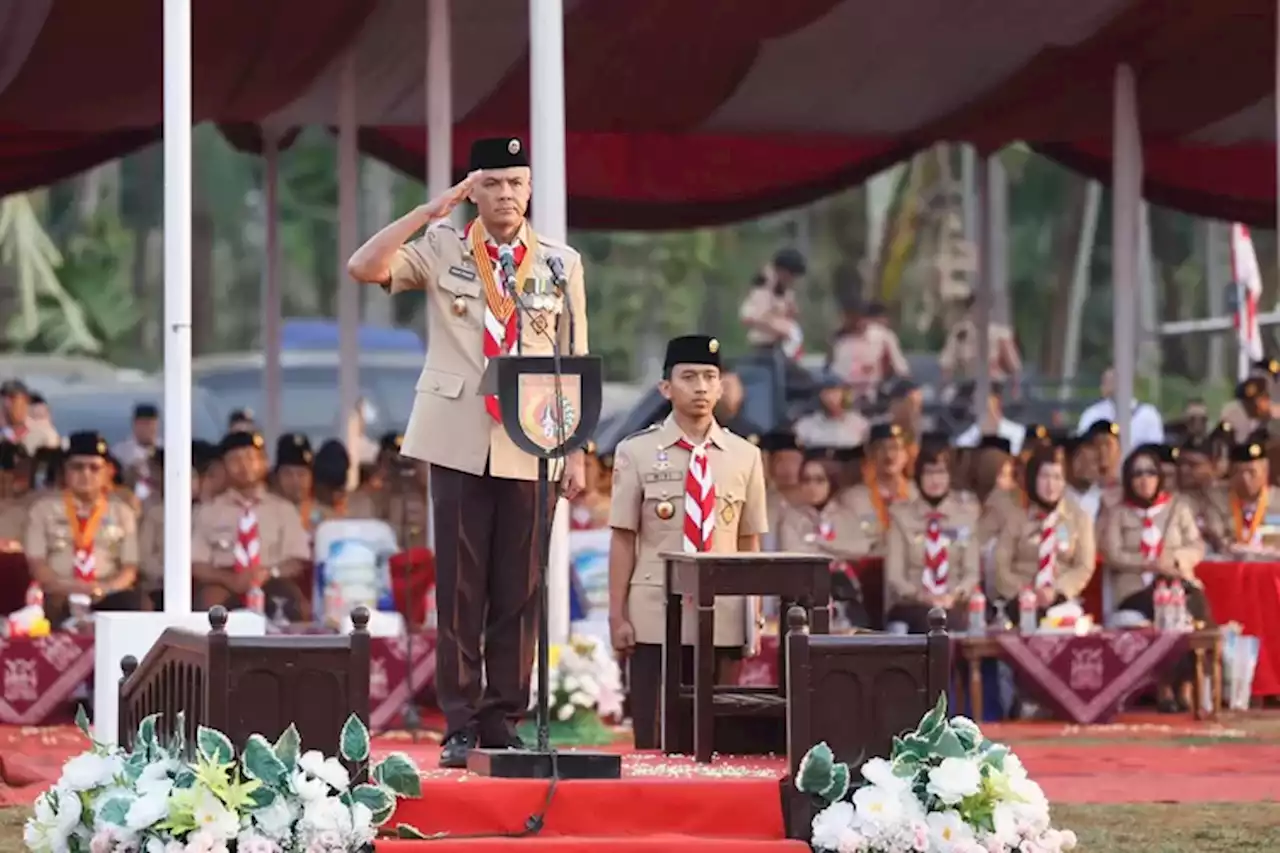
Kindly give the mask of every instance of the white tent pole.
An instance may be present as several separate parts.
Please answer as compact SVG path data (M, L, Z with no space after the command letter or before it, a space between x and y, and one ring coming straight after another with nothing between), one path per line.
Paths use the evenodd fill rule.
M1113 287L1113 351L1116 385L1115 403L1122 450L1126 455L1132 447L1132 419L1138 326L1137 321L1142 164L1141 141L1137 110L1136 84L1132 67L1121 63L1116 69L1114 94L1113 157L1112 275Z
M990 332L993 289L995 271L994 252L996 222L993 216L991 158L979 156L974 165L974 181L977 193L975 217L975 231L978 242L978 273L974 307L974 323L976 327L977 343L975 374L974 415L980 431L985 431L991 385L990 370Z
M274 131L263 128L264 152L264 203L263 210L265 235L262 320L262 344L264 355L263 391L265 438L272 453L281 431L281 414L282 377L281 360L282 292L280 279L278 189L279 137Z
M338 104L338 144L339 212L338 281L345 281L345 261L357 248L358 226L358 174L356 67L356 56L353 48L344 57L341 69ZM352 461L348 473L348 487L354 488L358 480L360 439L362 433L356 411L359 394L359 355L360 291L353 287L338 287L340 423L346 428L342 436Z
M533 176L533 211L538 232L559 241L567 240L567 188L563 24L563 0L530 0L530 96L531 160ZM550 546L551 555L547 582L549 599L548 626L550 640L553 644L567 641L570 630L569 606L570 582L568 503L561 499L557 504Z
M192 613L191 540L187 533L191 528L192 360L191 345L192 267L192 55L191 0L165 0L163 9L164 99L164 261L165 283L164 312L164 442L166 450L164 524L170 535L164 537L164 607L166 615L179 616Z
M1203 257L1206 286L1208 317L1218 317L1226 311L1225 300L1227 282L1226 275L1228 264L1225 256L1225 230L1221 223L1214 220L1202 220L1200 229L1203 236ZM1212 382L1220 382L1224 375L1224 342L1221 335L1211 335L1208 341L1207 367L1202 378Z
M1076 253L1071 284L1070 307L1066 320L1062 377L1059 392L1059 401L1069 400L1077 374L1081 337L1081 326L1084 308L1090 288L1090 271L1095 243L1100 209L1101 187L1097 181L1090 181L1087 186L1085 206L1082 218L1082 225Z
M445 191L452 183L452 128L453 122L450 0L428 0L427 17L425 84L427 128L427 198L432 199ZM434 515L428 484L427 546L434 548ZM429 317L424 309L423 320L429 327ZM425 341L428 329L424 328Z

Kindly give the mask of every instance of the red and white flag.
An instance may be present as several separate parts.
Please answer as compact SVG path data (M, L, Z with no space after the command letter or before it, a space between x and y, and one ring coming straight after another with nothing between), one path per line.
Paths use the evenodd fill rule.
M1239 343L1238 378L1242 381L1247 378L1251 364L1264 358L1264 353L1258 320L1259 306L1262 293L1262 280L1256 253L1247 226L1234 222L1231 227L1230 248L1233 280L1237 290L1237 306L1235 320Z

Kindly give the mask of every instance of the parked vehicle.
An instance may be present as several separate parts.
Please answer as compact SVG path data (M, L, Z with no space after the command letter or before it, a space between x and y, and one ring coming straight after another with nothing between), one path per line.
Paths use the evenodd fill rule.
M49 405L54 424L62 436L81 430L96 430L111 444L129 437L132 432L132 416L135 405L145 402L156 406L164 414L164 390L162 381L150 379L142 381L82 384L78 385L56 385L41 389ZM215 397L197 386L192 392L192 438L217 442L221 438L226 428L226 416Z

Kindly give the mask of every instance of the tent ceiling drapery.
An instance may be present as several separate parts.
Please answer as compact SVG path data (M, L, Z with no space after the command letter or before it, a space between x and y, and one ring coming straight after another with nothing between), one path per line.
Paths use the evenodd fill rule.
M739 0L734 4L659 0L629 3L565 0L565 26L570 218L575 227L665 228L724 222L799 204L848 186L936 139L970 139L989 146L1023 138L1065 163L1105 179L1110 163L1111 79L1117 60L1131 62L1138 76L1149 199L1269 225L1274 214L1274 0L1057 0L1035 4L930 0L888 4L873 0ZM362 146L370 153L419 176L425 166L425 0L309 0L304 16L285 3L195 2L195 118L284 130L335 121L339 55L355 45ZM161 120L161 4L152 0L0 0L0 193L40 185L158 139ZM468 141L482 134L527 132L529 101L527 0L454 0L452 14L455 166L462 168ZM253 146L253 134L236 132L236 143Z

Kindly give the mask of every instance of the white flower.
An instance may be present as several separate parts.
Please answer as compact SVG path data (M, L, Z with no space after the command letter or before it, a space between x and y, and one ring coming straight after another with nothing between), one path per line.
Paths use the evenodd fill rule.
M239 821L236 815L227 809L221 801L208 789L201 789L197 794L194 805L193 814L197 829L197 835L207 835L211 845L231 840L239 831ZM188 840L188 849L192 841Z
M880 827L890 826L898 821L903 811L902 797L899 793L874 785L860 787L853 795L853 804L860 819L865 822Z
M125 824L129 829L137 832L148 828L165 818L168 813L168 801L169 791L157 792L145 794L132 803L126 815Z
M929 837L940 853L952 853L959 845L967 846L975 840L972 828L966 824L960 814L953 810L930 813L926 819L929 831Z
M34 807L34 815L26 823L24 829L24 840L30 853L68 853L68 839L80 822L82 815L82 804L76 792L56 786L38 798Z
M589 695L581 690L570 694L569 700L571 704L582 708L589 709L595 704L594 699Z
M309 750L302 755L298 762L298 767L313 777L321 779L333 789L341 793L346 791L349 786L350 780L348 771L337 758L326 758L317 750Z
M107 825L101 828L91 837L89 847L90 853L130 853L137 850L136 839L129 833L120 827Z
M86 752L72 759L65 764L58 786L74 791L87 791L106 785L123 772L123 762L117 754L99 755L92 752Z
M831 804L816 815L812 822L812 844L815 848L838 850L842 833L853 825L855 817L854 806L845 800Z
M963 734L968 736L976 743L981 742L982 736L979 726L971 719L964 716L956 716L950 719L950 727L959 734Z
M293 774L291 781L293 790L304 803L310 802L327 797L329 793L329 787L323 780L309 778L308 774L298 771Z
M179 769L179 762L172 759L154 762L145 766L134 787L139 795L157 794L166 797L171 793L174 784L169 775Z
M354 825L352 811L336 797L326 797L306 803L299 826L300 835L313 838L326 832L336 832L339 836L344 838L352 833Z
M224 839L217 838L214 834L201 828L188 837L184 853L228 853L228 849Z
M912 780L895 775L892 763L882 758L872 758L863 763L861 770L862 776L870 783L883 789L900 793L906 792L910 786Z
M1039 785L1028 778L1010 780L1010 786L1013 796L1010 805L1018 822L1029 825L1034 832L1043 832L1049 826L1049 803Z
M145 853L185 853L185 847L180 841L172 841L166 842L157 838L152 838L148 840L145 849Z
M947 805L955 805L966 797L976 794L981 787L981 772L976 762L968 759L945 758L939 766L929 771L927 790Z
M1078 839L1075 833L1069 829L1060 830L1061 840L1061 850L1068 851L1075 849L1078 843Z
M994 831L990 834L1002 848L1014 847L1017 843L1020 835L1016 811L1011 803L996 803L993 812L993 823Z
M572 718L575 712L575 709L572 704L563 704L557 710L556 715L559 720L566 722Z
M564 677L560 685L566 692L573 692L579 690L579 682L577 677L570 675Z
M277 797L270 805L264 808L256 810L252 815L253 821L259 832L268 837L277 841L285 841L291 833L293 823L298 819L298 809L287 797Z
M847 827L839 831L837 841L836 849L837 853L864 853L866 850L866 840L860 833L853 829Z
M244 831L237 837L237 853L280 853L280 847L274 840L250 831Z
M1025 768L1020 759L1014 753L1009 753L1004 757L1003 764L1003 773L1011 779L1023 780L1027 778L1027 773Z
M351 818L352 828L350 841L355 845L361 845L371 843L376 836L376 829L373 825L373 816L371 810L366 806L360 803L354 803L351 807Z

